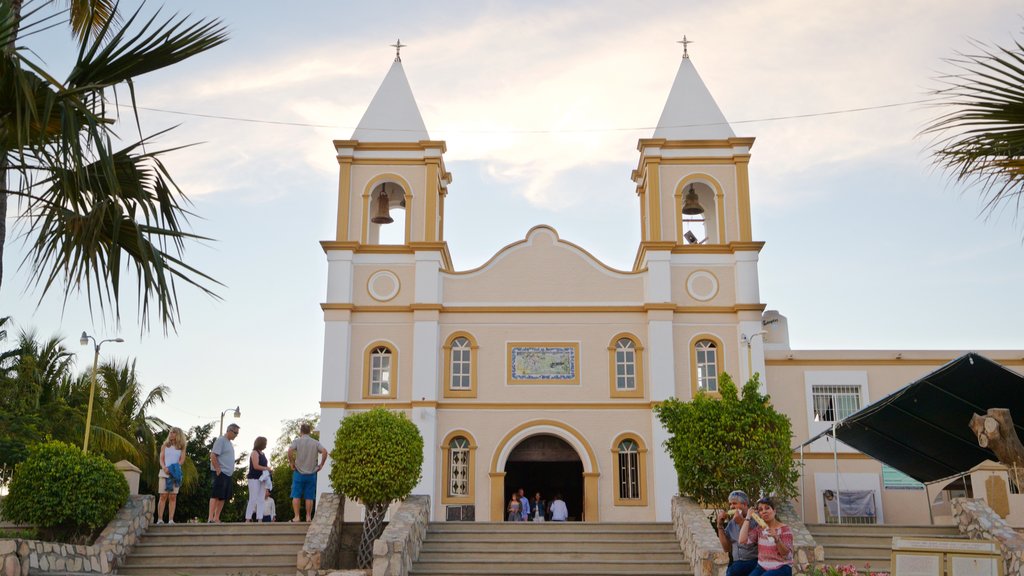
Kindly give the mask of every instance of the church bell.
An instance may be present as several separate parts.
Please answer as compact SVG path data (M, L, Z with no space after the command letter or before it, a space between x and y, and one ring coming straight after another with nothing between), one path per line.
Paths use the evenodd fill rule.
M394 219L390 216L389 209L389 201L384 184L381 187L381 192L377 200L375 213L371 220L372 223L381 224L389 224L394 222Z
M693 183L691 184L684 198L684 203L682 209L682 214L687 215L696 215L703 214L705 210L700 204L697 193L695 192Z

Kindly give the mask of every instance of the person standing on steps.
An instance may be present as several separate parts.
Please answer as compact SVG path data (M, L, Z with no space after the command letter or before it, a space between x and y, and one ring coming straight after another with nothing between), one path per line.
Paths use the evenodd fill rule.
M211 450L211 473L214 477L212 494L209 504L208 523L220 523L220 516L226 501L231 499L234 487L232 478L235 462L235 454L232 442L238 435L240 428L237 424L231 423L224 435L216 439Z
M306 522L312 521L313 511L316 495L316 475L325 465L328 453L325 447L317 440L309 436L312 427L307 423L302 423L300 427L300 436L293 441L289 447L288 454L289 463L293 472L291 493L293 510L294 515L292 521L296 522L300 521L300 501L304 499L306 504ZM320 457L317 465L318 453Z
M723 511L719 512L717 519L717 531L720 542L724 551L731 554L731 561L725 576L748 576L757 566L758 548L756 543L740 542L739 535L742 525L746 521L749 504L749 496L741 490L735 490L728 495L729 512Z
M182 467L186 455L185 448L185 435L179 427L171 427L167 437L160 450L160 470L158 476L158 489L159 497L157 509L157 524L163 524L163 512L166 504L168 506L168 524L174 524L174 517L176 505L176 497L182 483Z
M568 518L568 513L566 505L562 498L562 496L559 492L555 497L550 506L551 520L554 522L565 522Z
M252 515L256 513L256 522L262 522L264 514L265 488L261 478L264 473L271 473L267 458L264 453L267 443L267 439L259 435L254 442L252 453L250 454L248 471L246 476L248 485L249 496L245 516L245 522L252 521Z
M532 503L531 516L531 520L535 522L545 522L546 506L546 502L542 498L541 492L536 492Z
M530 513L530 503L529 499L525 496L525 492L524 488L519 488L518 492L518 496L520 501L521 509L520 508L521 516L521 521L528 521Z

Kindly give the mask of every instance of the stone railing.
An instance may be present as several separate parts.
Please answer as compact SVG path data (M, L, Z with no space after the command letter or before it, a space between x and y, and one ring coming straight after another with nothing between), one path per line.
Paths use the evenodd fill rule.
M30 570L32 574L57 574L78 573L112 574L149 526L154 513L154 496L130 496L129 499L92 545L77 545L19 539L0 541L0 564L3 568L3 576L27 576Z
M788 525L793 532L794 540L794 566L799 570L804 570L812 566L822 566L824 562L824 551L822 546L818 545L809 531L801 520L795 508L791 502L786 502L778 504L777 513L779 520Z
M306 576L316 576L322 571L328 571L339 567L341 537L343 526L345 499L343 495L323 492L317 502L316 513L308 529L302 549L297 555L297 573Z
M695 576L724 576L729 563L729 556L722 548L720 541L703 508L690 498L677 496L672 499L672 518L674 530L684 554L690 563Z
M372 576L406 576L417 558L427 530L430 512L430 498L425 495L414 495L407 497L392 516L388 525L380 537L374 543Z
M1004 565L1004 573L1008 576L1018 576L1024 573L1024 537L1012 528L981 499L955 498L952 502L952 508L955 522L961 533L965 534L972 539L994 540L998 542Z

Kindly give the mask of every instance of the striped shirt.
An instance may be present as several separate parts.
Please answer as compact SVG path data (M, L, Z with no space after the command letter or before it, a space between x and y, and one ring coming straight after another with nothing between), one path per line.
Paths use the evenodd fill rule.
M780 525L781 532L778 537L773 536L759 526L755 525L748 533L748 542L758 542L758 564L766 570L773 570L785 565L793 565L793 534L791 528L787 525ZM776 544L776 538L784 544L788 551L785 556L781 555Z

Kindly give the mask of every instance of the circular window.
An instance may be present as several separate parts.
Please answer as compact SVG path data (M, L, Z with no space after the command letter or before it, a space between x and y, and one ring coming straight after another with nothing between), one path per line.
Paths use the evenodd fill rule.
M686 284L689 295L695 299L701 301L706 301L710 300L716 296L718 291L718 283L717 279L712 273L702 270L693 272L688 278Z
M383 302L393 299L397 294L400 288L400 283L398 278L393 272L384 270L376 272L369 278L368 285L368 292L375 300Z

